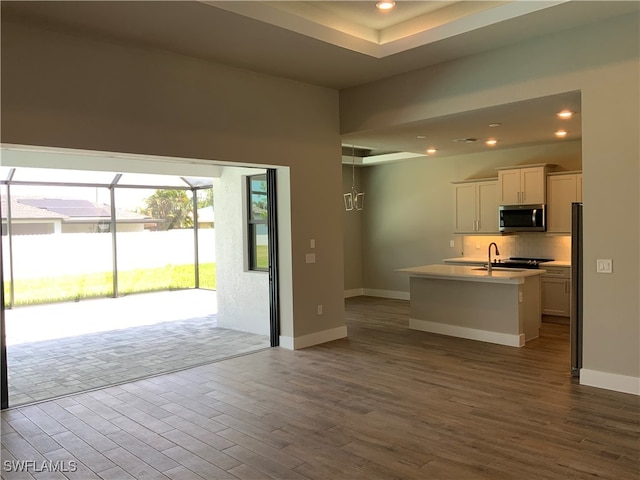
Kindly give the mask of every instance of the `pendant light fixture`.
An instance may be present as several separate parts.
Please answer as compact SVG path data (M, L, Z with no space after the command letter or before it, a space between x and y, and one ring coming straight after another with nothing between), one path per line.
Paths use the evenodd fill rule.
M363 210L364 202L364 192L358 192L355 185L355 147L356 146L352 145L352 185L350 193L344 193L344 202L346 211L358 210Z

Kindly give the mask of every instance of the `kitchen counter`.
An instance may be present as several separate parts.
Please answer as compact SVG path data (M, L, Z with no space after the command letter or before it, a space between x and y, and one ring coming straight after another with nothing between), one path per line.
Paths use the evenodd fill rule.
M477 266L447 265L437 264L398 269L410 276L410 311L409 328L434 333L517 347L524 346L526 342L538 337L541 320L541 275L546 272L542 269L532 269L494 268L491 275Z
M460 265L487 265L487 257L475 257L471 256L467 257L461 256L463 257L458 257L446 258L442 260L445 264ZM539 267L549 266L570 267L571 265L570 260L555 260L548 262L541 262ZM494 261L502 259L500 257L494 258Z
M466 257L456 257L443 259L444 264L472 264L483 265L487 264L487 256L481 257L471 257L473 256Z
M407 268L397 270L411 275L426 278L432 278L456 280L463 281L518 284L524 283L526 277L536 276L546 273L541 269L521 269L494 267L490 275L488 271L475 266L434 264Z
M540 263L541 268L544 268L545 266L554 267L571 267L571 262L568 260L555 260L553 261Z

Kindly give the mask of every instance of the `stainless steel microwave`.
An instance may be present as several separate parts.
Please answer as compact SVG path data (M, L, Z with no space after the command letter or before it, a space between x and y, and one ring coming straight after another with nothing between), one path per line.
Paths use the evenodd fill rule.
M545 205L541 204L533 205L517 205L499 206L499 231L504 232L541 232L546 231L546 216Z

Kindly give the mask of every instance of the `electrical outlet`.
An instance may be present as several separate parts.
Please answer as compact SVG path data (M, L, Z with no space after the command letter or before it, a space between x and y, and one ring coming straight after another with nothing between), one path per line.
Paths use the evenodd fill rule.
M455 241L454 240L450 240L449 244L450 248L454 248L455 244Z
M316 262L316 257L315 253L307 253L305 259L307 264L317 263Z
M323 315L323 305L321 304L319 305L317 305L317 314L319 315Z
M597 259L597 265L596 272L599 273L612 273L612 259Z
M518 295L519 304L520 303L524 302L523 301L523 293L521 290Z

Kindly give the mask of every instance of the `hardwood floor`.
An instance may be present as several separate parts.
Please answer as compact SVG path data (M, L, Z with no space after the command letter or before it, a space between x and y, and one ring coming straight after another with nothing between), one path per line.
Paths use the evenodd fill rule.
M141 478L209 479L224 478L265 479L631 479L640 479L639 397L579 385L569 374L568 326L543 323L542 336L519 349L408 330L408 302L362 297L347 300L349 338L298 351L271 349L175 373L13 409L2 412L2 478ZM46 464L78 468L65 474L19 473L5 468L14 460L32 460L37 468Z

